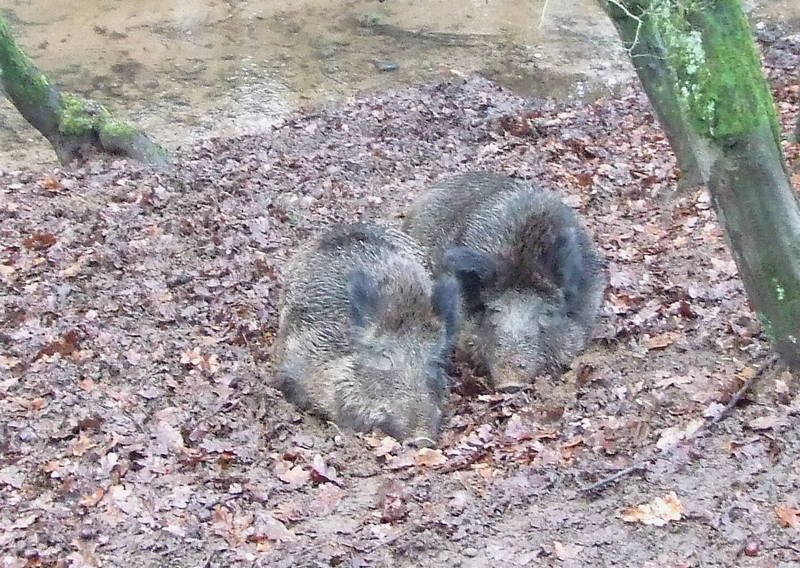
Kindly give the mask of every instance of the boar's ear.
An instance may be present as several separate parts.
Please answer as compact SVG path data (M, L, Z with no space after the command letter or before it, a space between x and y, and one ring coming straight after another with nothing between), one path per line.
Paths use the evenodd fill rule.
M446 339L446 341L449 345L453 340L456 334L459 323L459 284L455 277L448 274L437 279L433 286L432 295L432 306L435 313L443 320Z
M363 329L374 322L379 310L380 298L376 283L372 277L362 270L354 270L349 276L347 286L348 296L350 307L350 317L351 325L355 328Z
M584 269L584 260L576 228L569 228L558 235L551 247L542 252L541 261L546 270L551 274L562 291L565 303L565 310L568 314L572 314L576 311L579 300L579 293L582 276Z
M498 271L497 262L490 254L464 247L453 247L445 252L443 260L444 269L453 273L459 281L464 301L464 307L468 312L473 313L481 310L485 307L482 297L482 291L496 280Z

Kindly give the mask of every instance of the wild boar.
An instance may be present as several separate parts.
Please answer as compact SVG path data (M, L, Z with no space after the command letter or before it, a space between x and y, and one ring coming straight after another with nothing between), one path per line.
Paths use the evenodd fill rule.
M401 441L416 441L421 445L435 445L443 419L443 409L448 393L444 367L454 344L459 320L459 293L456 279L446 274L434 283L424 264L424 253L412 239L398 230L371 224L354 224L330 229L291 259L286 272L280 307L279 331L276 338L275 357L279 387L292 403L359 432L377 428Z
M403 229L426 250L434 275L454 274L459 280L465 315L458 342L477 366L487 371L494 387L500 390L512 390L531 383L534 377L544 374L559 375L588 341L602 300L605 280L596 248L572 209L553 195L504 175L488 172L475 172L455 176L434 184L409 209Z

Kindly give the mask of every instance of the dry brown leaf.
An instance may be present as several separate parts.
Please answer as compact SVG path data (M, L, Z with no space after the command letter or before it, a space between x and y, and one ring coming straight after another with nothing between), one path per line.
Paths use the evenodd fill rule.
M301 509L298 503L293 501L281 504L272 511L272 515L277 519L285 523L294 523L300 521L305 517L305 513Z
M39 232L35 232L23 240L23 245L27 248L33 250L43 250L52 246L57 242L57 238L52 233Z
M776 416L772 415L765 416L759 417L749 421L747 424L751 429L756 430L765 430L772 429L778 424L778 420Z
M344 490L332 483L322 483L317 490L313 500L308 507L309 512L319 517L329 515L339 503L345 494Z
M40 466L41 471L47 473L51 473L59 469L61 465L58 460L51 460Z
M97 488L91 493L87 495L80 499L79 504L85 507L94 507L102 499L105 494L105 490L101 488Z
M202 364L203 358L201 352L200 347L195 347L186 351L182 354L180 359L180 363L186 365L190 365L194 367L198 367Z
M555 555L558 559L563 561L568 557L567 552L564 546L561 542L557 541L553 541L553 550Z
M674 343L678 336L678 334L674 332L667 332L650 338L645 341L645 345L649 350L663 349Z
M380 486L377 491L377 505L381 512L381 522L391 522L400 520L407 516L408 512L408 508L405 502L405 485L397 479L386 479Z
M83 261L84 260L80 259L66 268L61 271L60 275L64 278L70 278L74 277L79 274L83 266Z
M211 527L214 533L225 538L231 546L236 546L240 545L246 541L254 520L252 515L238 515L234 514L222 505L218 505L213 508ZM273 519L273 521L285 529L282 524Z
M55 193L62 191L63 187L60 181L56 177L51 174L46 174L41 181L42 187L48 191Z
M426 467L436 467L444 464L448 461L440 449L435 449L423 448L418 451L415 462L417 466Z
M643 524L657 526L663 526L672 521L676 521L682 519L683 508L677 497L676 492L670 492L662 498L657 496L652 502L625 509L622 513L622 519L626 522L639 522Z
M14 522L11 526L11 528L16 529L24 529L30 527L39 517L39 512L33 513L17 519Z
M313 459L311 473L316 482L327 481L334 483L341 486L341 482L339 479L335 468L326 464L323 458L320 454L316 454Z
M520 414L513 414L510 418L506 426L504 437L516 441L521 441L530 439L532 436L532 431L529 424L524 423L519 415Z
M400 448L400 444L392 437L386 436L378 443L375 449L375 453L376 457L384 457L392 453Z
M775 506L775 512L782 527L792 528L796 530L800 530L800 509L788 507L781 505Z
M16 269L13 266L5 264L0 264L0 277L2 277L5 282L10 283L11 276L12 276Z
M259 542L265 539L274 542L293 542L298 540L297 535L291 530L287 528L282 522L270 515L259 515L255 524L255 532L247 540Z
M287 484L289 489L292 490L296 489L305 485L311 480L311 473L303 468L304 467L298 465L278 474L278 478L282 481Z
M416 464L416 452L409 449L396 456L389 456L386 463L389 468L393 470L397 470L412 467Z
M184 448L184 441L180 430L165 422L159 422L154 429L154 438L159 446L158 451L161 455L165 455L170 450L176 450Z
M82 432L79 438L73 441L70 446L72 455L77 456L82 456L90 449L98 445L93 441L91 437L84 432Z

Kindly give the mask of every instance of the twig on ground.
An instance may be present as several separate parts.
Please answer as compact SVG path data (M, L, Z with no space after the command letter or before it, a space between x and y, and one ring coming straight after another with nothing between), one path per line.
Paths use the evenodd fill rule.
M687 441L697 438L700 434L705 433L728 416L743 397L752 387L779 359L778 355L772 354L751 377L747 379L740 389L735 393L722 411L712 419L703 423L698 429L686 438ZM580 489L580 493L586 494L596 492L606 487L612 483L637 471L646 471L648 462L655 456L653 450L648 450L645 455L635 459L632 465L600 480L590 485Z
M602 488L625 476L638 471L643 471L647 469L644 463L635 463L635 464L617 472L581 489L581 492L586 493L590 493Z
M467 457L447 464L436 470L439 474L448 474L465 469L473 464L489 453L489 449L485 447L481 447Z
M746 380L744 384L732 397L725 407L719 414L696 431L694 437L703 431L718 423L730 414L732 410L739 402L742 398L752 387L757 380L761 378L768 369L772 368L779 358L777 354L773 354L750 378Z

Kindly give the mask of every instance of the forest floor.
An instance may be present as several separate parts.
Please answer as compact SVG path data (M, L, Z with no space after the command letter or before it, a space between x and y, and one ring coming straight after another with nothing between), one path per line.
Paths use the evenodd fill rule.
M175 171L161 174L123 161L97 162L66 171L0 171L0 550L0 566L351 567L618 566L674 568L701 566L786 567L800 565L800 402L798 378L776 364L746 297L704 189L678 189L674 159L645 97L637 86L591 104L525 100L479 77L450 75L417 87L353 98L340 105L298 111L267 135L212 140L177 151ZM466 371L454 379L447 424L437 450L406 449L379 434L353 434L297 411L273 388L270 356L283 266L298 246L334 222L377 218L398 226L404 209L433 179L478 168L506 172L558 193L584 217L608 267L609 283L595 339L561 380L543 379L524 392L494 395ZM797 115L798 39L761 42L787 140ZM591 492L586 487L634 465L635 470ZM753 385L736 406L728 404L744 384ZM787 141L783 147L791 164L799 148Z

